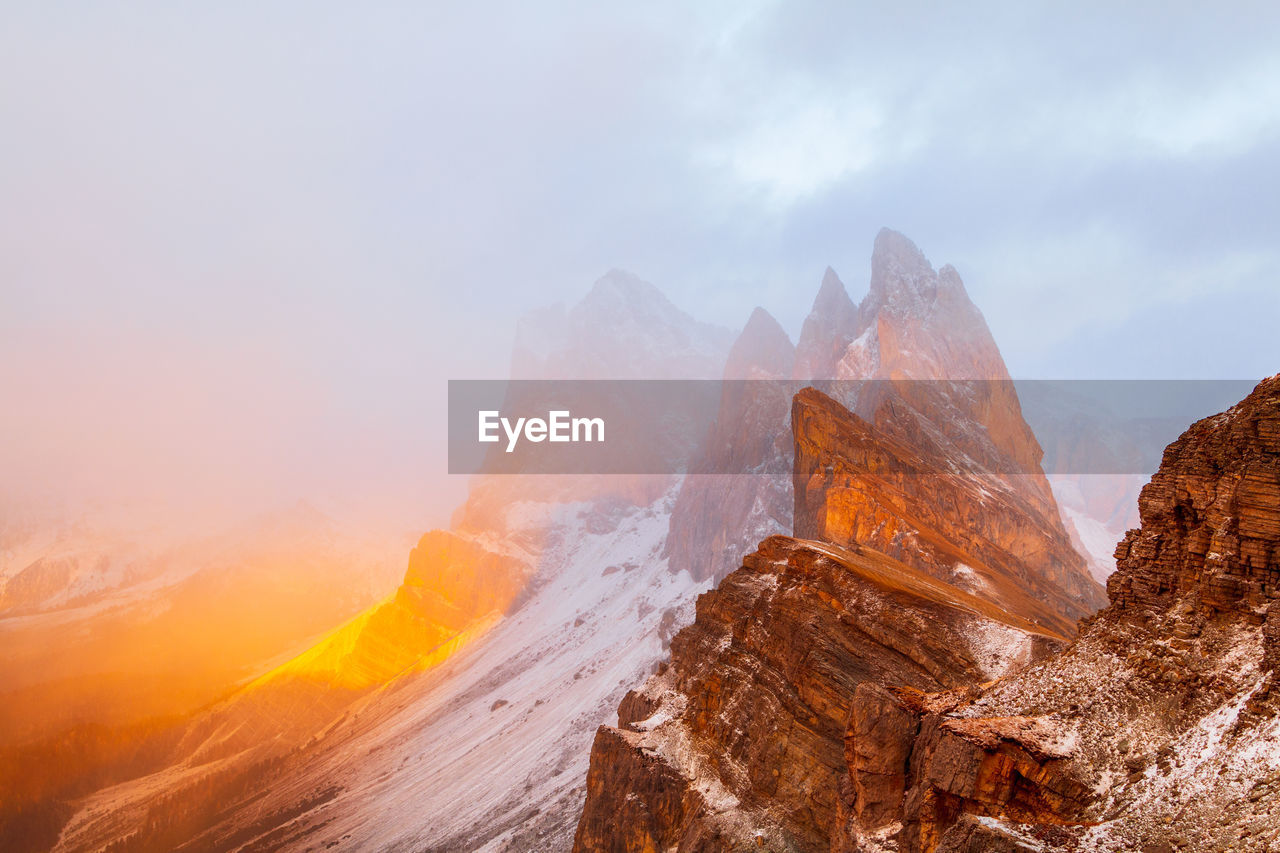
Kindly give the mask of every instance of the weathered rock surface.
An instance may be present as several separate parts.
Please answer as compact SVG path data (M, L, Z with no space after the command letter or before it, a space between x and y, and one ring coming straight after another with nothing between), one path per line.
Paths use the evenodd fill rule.
M919 708L920 729L911 745L907 783L900 801L891 794L864 812L874 818L897 802L902 807L902 828L894 840L900 850L983 850L973 839L990 832L1027 849L1098 850L1272 850L1280 841L1280 805L1271 788L1280 775L1280 706L1274 694L1276 574L1280 564L1280 377L1272 377L1230 411L1198 422L1166 450L1161 468L1139 498L1142 529L1130 531L1117 548L1118 569L1107 585L1112 605L1094 616L1069 650L948 708ZM874 825L854 813L844 828L852 846L864 842ZM851 775L865 772L854 762L846 762ZM892 743L901 754L902 737Z
M964 453L916 408L885 389L870 423L814 389L805 389L796 396L791 417L795 444L795 528L798 536L846 544L854 542L879 550L934 576L963 585L1019 615L1045 625L1064 635L1072 633L1075 621L1105 603L1101 588L1093 581L1056 513L1045 513L1039 488L1026 489L1028 477L978 474L958 467L954 461Z
M1280 606L1275 603L1280 562L1280 375L1228 412L1197 423L1167 450L1160 470L1140 496L1141 530L1131 531L1117 549L1118 570L1109 582L1111 606L1085 621L1071 646L1019 670L1007 663L994 681L976 665L975 629L996 624L1030 642L1027 626L1000 620L1005 611L866 547L773 538L699 603L697 621L675 639L670 667L627 701L618 728L599 732L576 849L930 851L1269 851L1280 847L1280 693L1274 687L1280 655ZM882 475L893 466L870 451L863 466Z
M845 762L851 700L860 683L873 682L940 690L988 680L1057 648L1063 641L985 601L877 552L776 536L768 539L714 590L699 598L696 621L673 639L671 665L623 703L617 728L603 727L597 735L575 850L722 850L762 843L770 849L828 850L848 783ZM863 785L902 792L901 778L888 759L870 750L865 765L883 778L863 778ZM890 729L878 738L890 742L898 736ZM914 716L898 715L914 726Z
M922 253L905 236L884 228L876 238L871 259L870 289L860 305L854 305L838 276L828 268L794 351L773 318L758 308L733 348L725 379L843 380L833 392L845 406L912 446L923 441L975 474L976 485L1012 494L1053 529L1054 551L1046 560L1068 559L1073 547L1039 463L1044 454L1022 415L1020 404L995 341L955 270L947 265L936 273ZM786 441L791 395L801 382L757 383L746 389L727 386L715 429L693 472L750 471L742 476L695 476L687 479L673 520L668 549L672 570L689 570L696 578L723 577L767 534L791 532L793 447ZM1075 583L1073 564L1066 593L1084 604L1066 607L1069 622L1105 602L1096 582ZM894 418L880 420L890 398L894 401Z
M971 686L1041 656L1071 633L1075 621L1104 600L1069 542L1044 476L982 477L957 468L955 458L983 458L991 470L1038 464L1040 453L1008 384L977 394L939 382L924 382L899 395L883 384L855 392L851 400L874 415L874 426L813 389L798 394L792 408L795 523L800 540L772 537L700 601L696 621L673 640L671 666L623 702L618 729L602 728L597 737L576 850L725 849L734 844L770 844L798 850L826 850L840 843L860 785L862 808L881 822L899 820L907 767L897 765L920 731L919 716L905 711L889 715L901 725L880 731L877 720L851 718L854 690L865 683L930 691ZM980 337L987 345L963 370L1008 379L987 329L951 272L938 299L937 276L906 239L885 231L877 241L872 291L865 303L876 326L847 348L847 355L878 348L864 363L865 377L894 378L904 362L893 358L885 374L879 361L879 338L906 327L904 336L923 346L926 332L946 339L947 312L966 306L957 322L967 346ZM749 430L726 431L715 453L734 453L748 445L767 463L770 456L751 431L769 426L752 421ZM926 377L946 377L946 355L916 365ZM845 767L846 751L864 770L856 777ZM834 287L826 286L818 302L839 302ZM699 556L706 562L723 557L713 544ZM871 749L850 736L850 726L870 739Z

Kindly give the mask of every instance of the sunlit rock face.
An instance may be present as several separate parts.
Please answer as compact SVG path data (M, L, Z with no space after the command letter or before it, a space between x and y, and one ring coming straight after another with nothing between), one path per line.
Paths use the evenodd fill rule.
M936 272L906 237L884 230L875 242L870 293L855 310L833 274L825 280L791 370L828 369L844 380L838 401L810 388L798 393L789 412L793 446L766 454L749 442L751 419L719 434L721 455L754 446L764 467L781 455L791 456L794 538L771 537L699 601L696 621L673 640L670 666L621 703L618 726L598 731L574 848L579 851L648 849L717 850L735 847L826 851L849 840L845 826L857 814L882 827L901 827L901 799L922 703L938 690L964 691L1043 658L1066 642L1079 619L1106 601L1070 541L1039 465L1041 453L1010 383L947 383L951 379L1009 379L990 333L952 268ZM703 526L702 552L689 560L719 566L726 538ZM859 689L865 714L849 718Z
M1279 620L1280 538L1280 377L1272 377L1235 408L1195 424L1171 447L1140 500L1141 526L1119 543L1108 608L1084 620L1079 636L1062 651L1004 610L862 545L844 547L807 540L772 539L699 603L697 621L675 639L670 667L621 704L619 726L598 732L576 849L767 849L960 853L964 851L1275 850L1280 843L1280 811L1274 789L1280 766Z
M527 559L516 552L492 552L478 543L446 531L430 531L411 552L404 581L389 599L371 608L332 633L302 655L259 680L258 685L291 677L355 691L383 684L405 673L434 666L480 635L510 608L527 581L531 567Z
M957 272L949 265L936 272L920 250L904 235L884 228L876 238L872 252L870 286L860 305L854 305L840 279L828 268L792 356L788 359L776 333L756 313L738 341L726 378L781 378L789 375L796 380L842 379L835 392L841 402L869 422L881 418L891 396L903 415L892 419L897 427L914 430L967 466L995 491L1012 491L1069 541L1049 484L1039 468L1043 453L1026 421L1003 360L980 311L970 300ZM763 535L790 532L792 447L778 439L789 431L790 406L777 395L759 389L760 400L725 400L713 436L691 470L751 470L753 476L687 480L669 546L672 567L685 568L701 577L723 577ZM1092 583L1068 593L1083 594L1093 608L1101 603L1100 591ZM947 380L992 380L948 384ZM908 444L922 436L906 435Z
M1010 486L997 493L949 463L957 451L919 411L883 394L886 419L900 413L904 422L871 425L813 388L799 392L792 408L797 538L770 537L714 590L700 597L695 623L674 638L670 667L621 704L618 727L598 732L576 850L668 849L709 850L758 843L777 849L829 850L855 796L844 762L859 763L864 800L903 787L907 771L892 764L905 748L897 739L915 735L915 717L901 709L902 733L867 717L859 723L866 739L885 742L889 759L847 738L854 693L862 683L925 692L966 688L1012 672L1060 647L1100 594L1056 519ZM867 806L884 821L895 820L893 808Z
M1066 637L1073 632L1075 622L1106 602L1100 587L1092 580L1056 514L1043 513L1041 503L1001 478L977 475L952 464L963 453L916 408L887 395L876 410L874 423L862 419L814 389L805 389L796 396L792 417L795 446L796 536L873 548L942 579L977 593Z
M115 763L49 818L61 849L175 849L184 844L227 850L258 838L278 849L473 849L491 842L515 850L568 848L581 803L581 786L594 729L631 685L652 669L700 584L686 573L670 573L662 553L678 480L669 476L476 476L450 530L423 535L395 592L206 710L134 748L140 760ZM723 371L732 333L691 319L639 278L615 271L601 279L572 310L550 310L521 323L513 361L522 378L718 378ZM458 790L477 792L460 804Z
M1280 839L1280 817L1270 787L1280 764L1280 703L1276 689L1276 585L1280 568L1280 377L1273 376L1233 409L1195 424L1165 451L1163 463L1140 497L1141 529L1131 530L1117 548L1118 569L1107 584L1111 605L1091 619L1068 651L946 709L921 712L919 732L911 746L910 773L900 799L905 824L899 841L903 850L957 850L1029 837L1044 849L1131 850L1160 849L1273 851Z
M0 617L0 678L7 700L0 704L0 849L49 850L74 800L102 787L152 769L180 734L182 724L387 595L404 575L404 544L394 536L383 538L331 520L305 504L230 525L201 517L170 523L173 514L154 516L146 504L121 503L105 510L36 520L22 538L8 538L0 547L19 570L35 564L65 563L67 584L26 599Z
M873 252L870 290L860 306L861 331L836 368L837 379L901 380L888 389L878 383L873 390L893 394L903 403L920 411L949 441L989 471L1027 472L1018 488L1048 515L1058 515L1050 488L1039 468L1043 453L1033 433L1022 417L1021 407L1000 352L979 309L972 303L956 270L948 264L935 272L921 251L904 235L885 229L878 234ZM881 400L873 394L870 399L857 397L840 401L867 420L872 420ZM937 380L977 380L950 385Z

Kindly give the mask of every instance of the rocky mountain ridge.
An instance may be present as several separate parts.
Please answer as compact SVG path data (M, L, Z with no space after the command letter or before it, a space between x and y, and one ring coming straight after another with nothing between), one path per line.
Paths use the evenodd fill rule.
M290 849L349 844L453 850L567 849L581 813L591 736L602 719L662 656L677 629L691 620L692 596L764 537L791 528L795 508L790 394L783 383L728 384L708 449L755 473L717 490L662 476L589 477L476 476L450 530L424 535L397 592L199 716L146 741L146 761L129 765L126 781L76 796L60 819L59 849L145 849L194 840L216 848L241 844ZM513 356L513 374L526 377L794 379L802 361L834 373L858 340L885 343L902 322L923 325L943 349L959 281L930 290L933 270L909 241L889 232L878 238L867 320L829 270L797 348L768 313L758 308L731 349L728 333L691 319L638 277L612 271L573 310L550 310L522 323ZM1011 539L995 545L1032 569L1026 577L988 571L992 559L921 547L917 538L884 536L885 552L814 541L774 539L755 561L761 577L784 576L795 619L807 618L811 605L839 620L853 620L881 645L866 651L832 647L830 656L852 655L866 671L890 665L923 692L1001 673L1054 647L1069 633L1056 610L1037 610L1026 593L993 606L981 584L991 576L1021 591L1047 565ZM929 435L975 454L1033 453L1014 400L956 396L902 398L916 424L959 413L967 427L958 433L930 426ZM831 659L775 660L761 650L760 672L813 668L822 714L805 714L786 696L778 701L796 719L794 749L828 768L840 765L841 731ZM1007 484L1009 504L1054 552L1059 524L1051 497L1034 482ZM840 784L815 771L798 796L816 813L844 809ZM728 580L742 607L767 608L774 602ZM855 592L876 611L845 613L831 603ZM838 505L853 483L842 479L825 505ZM987 365L1003 366L984 325ZM622 702L634 717L649 701L638 694ZM476 793L463 808L456 803L459 785ZM805 826L801 812L769 825ZM914 636L924 643L905 655L896 649ZM369 814L396 814L392 824L375 825ZM972 306L960 313L972 339ZM858 401L874 416L875 394ZM697 653L712 662L716 649L708 645Z
M1043 514L1038 494L1021 487L1025 474L1014 478L980 474L953 466L962 452L922 412L891 394L884 395L869 423L812 388L797 393L791 417L794 440L795 526L796 536L875 549L951 583L974 592L1065 637L1074 633L1074 623L1106 601L1056 517Z
M724 577L765 534L791 532L794 495L790 478L792 447L784 440L770 442L767 437L783 438L789 430L790 397L804 382L836 379L839 401L865 419L874 420L887 388L945 438L950 453L967 455L974 470L1026 472L1025 476L996 478L996 488L1018 492L1052 526L1066 534L1049 483L1040 471L1041 449L1025 420L1003 359L979 309L970 301L957 272L948 265L935 272L925 255L903 234L883 228L873 241L869 290L859 305L854 305L838 275L828 267L791 359L787 359L777 331L765 334L773 319L759 308L736 344L725 380L751 377L775 380L776 387L726 394L714 428L683 489L668 548L672 568L701 577ZM700 472L726 470L759 472L763 475L700 477ZM748 392L761 399L743 399Z
M1079 638L1055 654L1028 653L998 672L978 673L961 655L973 652L976 621L959 630L920 585L925 575L855 541L845 547L800 540L768 540L714 591L700 598L696 623L675 638L671 666L620 705L618 727L603 727L597 736L575 851L669 849L684 851L739 849L871 851L1265 851L1280 844L1280 706L1274 686L1280 651L1280 376L1268 379L1230 411L1198 422L1166 450L1160 470L1140 494L1141 526L1117 546L1118 569L1108 583L1110 607L1083 621ZM867 561L904 583L893 611L867 604ZM927 611L929 627L895 632L898 616ZM1003 623L1024 648L1050 650L1022 626ZM962 602L951 591L947 615ZM947 652L957 657L932 671ZM904 657L925 670L903 668Z
M1076 619L1091 612L1101 596L1058 521L1044 516L1039 496L953 466L956 450L920 410L893 396L881 396L875 426L811 388L796 395L791 412L796 538L770 537L699 602L694 623L674 637L669 667L620 704L618 727L602 727L596 738L575 851L650 849L719 850L745 844L796 850L829 850L850 798L843 770L850 700L863 683L931 692L961 688L998 677L1067 643ZM872 788L883 789L904 773L884 771ZM977 423L948 425L969 435ZM922 408L934 401L925 393L913 401Z

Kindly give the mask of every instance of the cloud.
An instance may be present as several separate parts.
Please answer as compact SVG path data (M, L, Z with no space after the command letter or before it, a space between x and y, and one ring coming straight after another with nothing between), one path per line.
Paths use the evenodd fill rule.
M343 441L358 441L366 483L399 473L422 506L442 474L445 379L503 374L516 316L537 305L577 299L606 268L627 267L664 288L686 310L726 325L740 325L759 303L797 332L826 264L834 264L856 295L866 285L871 239L882 224L908 232L936 263L955 262L993 326L1015 375L1102 373L1186 363L1186 343L1151 332L1150 316L1184 332L1193 313L1252 328L1278 306L1271 297L1280 138L1275 6L1255 3L1230 16L1194 4L1042 6L759 2L614 6L501 3L487 6L290 4L259 8L120 4L73 11L42 3L16 4L0 37L0 114L9 132L0 145L0 340L7 428L22 432L24 411L53 422L103 404L90 388L104 369L130 399L147 396L147 356L205 386L210 400L253 407L280 435L312 424L316 457L340 457ZM1252 334L1223 338L1194 366L1226 377L1280 359L1275 342ZM253 431L231 430L221 440L257 459ZM245 351L262 361L250 390L236 386ZM104 361L87 340L142 356ZM285 491L299 466L293 460L271 475ZM1224 295L1212 312L1203 303L1209 289Z

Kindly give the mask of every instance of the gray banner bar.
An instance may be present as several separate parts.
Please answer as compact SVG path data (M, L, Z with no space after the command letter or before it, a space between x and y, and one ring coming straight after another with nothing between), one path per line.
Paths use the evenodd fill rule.
M455 474L676 474L680 473L757 474L764 447L789 431L790 400L803 387L815 387L863 418L874 422L875 408L888 398L903 401L940 429L984 429L973 413L983 411L982 401L1010 401L1009 385L1044 452L1041 469L1048 474L1152 474L1158 467L1164 448L1196 420L1229 408L1253 390L1257 380L884 380L848 381L732 380L450 380L449 385L449 472ZM1005 474L1034 473L1025 462L990 457L981 461L959 460L974 470Z

